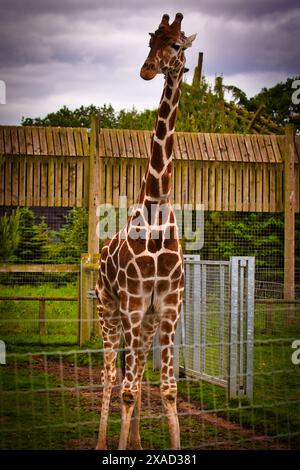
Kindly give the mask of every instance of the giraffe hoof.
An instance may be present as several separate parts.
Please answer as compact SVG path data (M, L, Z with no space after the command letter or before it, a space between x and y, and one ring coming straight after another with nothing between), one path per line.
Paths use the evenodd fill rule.
M103 450L107 450L107 445L106 443L102 444L104 443L97 443L95 450L98 451Z

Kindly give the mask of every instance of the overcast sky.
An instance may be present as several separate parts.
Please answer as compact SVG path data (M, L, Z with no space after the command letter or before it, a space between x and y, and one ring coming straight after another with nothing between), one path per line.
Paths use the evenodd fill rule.
M251 97L264 86L270 86L291 76L300 74L300 0L164 0L126 0L0 0L0 79L6 83L6 104L0 104L0 124L19 124L22 117L42 117L64 105L73 109L81 105L94 104L100 106L111 103L115 109L130 109L133 105L138 109L155 108L159 101L163 80L160 75L150 82L143 81L139 76L139 70L148 53L149 32L156 30L164 12L172 18L178 10L184 14L182 28L186 35L198 33L192 48L187 50L187 65L190 69L185 78L190 83L199 51L204 51L204 73L211 82L216 74L224 74L224 83L239 86Z

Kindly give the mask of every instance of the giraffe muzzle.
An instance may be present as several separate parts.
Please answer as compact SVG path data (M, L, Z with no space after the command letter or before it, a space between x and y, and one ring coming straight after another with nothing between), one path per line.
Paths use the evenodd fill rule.
M142 67L140 73L141 78L142 78L145 80L150 80L154 78L156 76L157 72L156 67L154 62L148 62L146 61Z

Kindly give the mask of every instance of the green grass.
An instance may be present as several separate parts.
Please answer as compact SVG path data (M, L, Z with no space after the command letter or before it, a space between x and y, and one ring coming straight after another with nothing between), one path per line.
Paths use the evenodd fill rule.
M58 345L68 347L77 343L77 329L78 307L77 302L55 301L46 301L46 331L44 336L40 336L38 331L39 301L8 301L0 301L0 317L1 339L5 341L9 351L22 349L23 345L25 350L30 345L31 350L47 346L54 348ZM59 287L48 285L35 286L25 285L18 286L16 293L16 288L9 286L0 286L1 296L39 296L72 297L77 295L77 288L76 284L69 284Z
M101 338L93 338L80 349L77 345L77 302L46 302L46 334L41 338L38 333L38 301L0 301L0 339L5 341L8 354L15 354L16 368L12 362L8 367L0 366L0 448L23 449L60 449L72 447L72 440L89 440L93 444L97 434L99 410L93 408L84 396L61 390L61 382L59 377L27 367L29 360L34 361L36 356L29 357L26 353L51 352L51 360L59 361L59 351L63 353L64 361L71 366L90 366L99 370L103 363L103 356L98 350L102 348ZM282 436L282 441L299 448L300 434L300 365L296 366L291 363L291 338L300 339L300 306L294 309L280 304L266 306L257 303L255 314L254 381L254 399L252 403L245 400L227 400L225 389L204 382L188 380L182 377L178 380L179 399L191 400L198 410L205 410L209 415L213 413L232 423L237 423L259 435ZM180 418L183 448L212 447L219 441L232 442L227 430L199 420L194 416L184 416ZM145 448L161 449L170 447L166 419L153 417L142 420L142 437ZM62 287L46 286L18 286L18 295L76 296L78 288L74 283ZM120 417L115 408L110 416L109 435L111 447L115 446L120 427ZM210 346L206 351L212 374L218 366L218 347ZM144 379L159 384L159 373L153 370L150 355ZM213 313L210 317L209 342L217 338L216 319ZM13 287L1 286L1 295L15 295L17 291ZM64 381L64 386L77 386L74 382ZM250 449L252 444L245 440L244 447ZM242 444L244 436L235 436Z

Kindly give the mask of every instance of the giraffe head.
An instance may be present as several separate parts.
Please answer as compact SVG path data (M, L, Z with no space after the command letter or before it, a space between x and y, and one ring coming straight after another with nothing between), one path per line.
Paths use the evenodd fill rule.
M169 24L169 16L164 14L158 29L154 33L150 33L150 44L149 42L150 52L146 60L141 69L140 76L146 80L151 80L159 73L168 74L173 72L178 73L183 67L184 69L185 61L184 50L191 46L196 36L196 34L189 37L186 37L184 32L181 31L181 22L184 16L180 13L177 13L175 19L172 24Z

